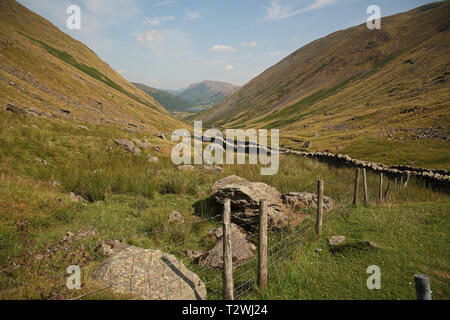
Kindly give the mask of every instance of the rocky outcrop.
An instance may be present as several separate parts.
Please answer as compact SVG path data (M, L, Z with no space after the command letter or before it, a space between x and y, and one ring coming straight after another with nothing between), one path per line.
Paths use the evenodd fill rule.
M126 151L131 153L135 155L140 155L141 151L140 149L135 146L133 142L127 139L117 139L113 141L118 145L123 147Z
M226 199L230 199L231 203L231 221L247 230L256 230L258 225L259 205L260 200L268 200L268 224L269 228L274 229L280 228L288 222L288 216L281 198L281 194L274 188L262 182L251 182L239 177L234 176L230 176L215 183L212 188L213 192L212 195L219 207L222 206Z
M139 298L147 300L202 300L206 299L206 289L205 285L196 274L187 269L182 262L178 261L175 256L160 251L130 246L112 255L93 273L93 279L100 281L111 287L115 292L135 295Z
M256 249L255 245L251 243L245 231L237 225L232 223L230 228L231 230L232 254L233 268L237 268L239 266L252 259ZM199 265L204 267L221 268L223 267L223 229L221 226L210 231L209 235L216 240L214 247L199 257Z
M27 117L41 116L52 117L52 115L46 112L39 111L39 110L22 107L10 102L6 106L6 110L7 110L15 114L20 115Z

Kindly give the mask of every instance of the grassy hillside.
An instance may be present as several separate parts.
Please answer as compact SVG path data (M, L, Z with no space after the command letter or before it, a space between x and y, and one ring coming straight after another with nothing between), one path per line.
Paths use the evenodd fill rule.
M202 106L211 106L217 104L221 102L236 91L238 87L228 83L216 81L203 81L191 85L186 89L182 91L179 95L180 98L189 102L195 105Z
M450 1L441 1L390 17L382 18L382 30L368 30L365 24L337 32L304 46L264 72L244 86L218 106L200 113L195 117L215 126L280 128L282 136L282 143L293 148L301 148L305 141L312 141L311 150L328 150L334 152L344 152L353 157L392 163L400 163L449 168L448 157L450 131L448 124L450 119L449 88L450 35L448 22L450 9Z
M161 90L156 89L140 83L132 83L137 87L153 98L169 111L180 111L191 108L193 105L188 102L183 100L177 96Z
M176 128L184 126L169 116L167 111L155 100L132 85L111 68L86 46L62 32L49 22L12 0L5 0L0 3L0 102L1 108L11 101L26 108L31 108L50 113L53 117L71 121L84 121L97 124L114 124L122 127L131 124L147 128Z
M325 251L322 259L334 260L333 265L343 272L356 272L358 257L362 259L363 270L366 262L383 260L405 269L388 276L393 280L388 292L378 298L413 298L413 294L404 280L410 281L411 272L424 271L430 274L436 297L447 298L448 279L443 271L448 263L444 258L447 229L446 224L449 201L448 195L425 188L420 182L412 180L407 188L391 189L387 205L375 206L378 176L369 174L369 197L372 201L370 208L350 209L354 169L336 168L313 160L287 156L281 156L280 172L273 176L260 176L259 166L251 165L224 166L224 172L186 171L177 170L170 160L170 145L156 137L149 137L150 143L161 145L160 153L152 149L147 153L160 157L159 163L149 163L144 155L136 156L127 153L112 142L115 137L143 139L143 134L126 133L113 127L91 126L89 131L39 118L25 118L0 110L0 274L0 299L12 298L65 299L95 289L98 284L87 282L81 291L72 292L65 289L64 269L71 264L77 264L85 270L93 270L106 258L95 249L100 240L121 239L130 244L172 253L185 260L184 250L205 250L211 245L207 240L209 230L221 224L212 220L196 225L189 223L174 225L168 222L168 215L174 210L182 212L188 222L210 217L213 213L210 207L199 204L209 197L212 183L233 173L253 181L263 181L275 187L281 192L315 190L317 178L325 179L325 194L333 199L338 207L345 206L346 213L351 212L350 221L344 215L335 227L325 222L325 234L344 233L351 239L367 238L382 246L382 255L359 253L347 255L351 260L330 256ZM309 296L293 289L304 287L305 278L286 272L282 274L271 273L270 288L264 298L322 297L352 298L367 298L367 293L360 290L349 296L341 288L330 285L330 290L324 297L311 290ZM325 280L334 276L325 268L318 268L313 276L307 275L309 288L323 287ZM298 266L298 259L309 259L310 249L317 244L295 247L292 263ZM70 243L60 244L67 232L90 232L94 233ZM121 298L112 292L101 292L85 298ZM366 275L344 278L348 286L361 286L360 278ZM218 282L209 284L209 298L220 298L220 294L214 295ZM401 246L399 241L409 234L419 237ZM72 200L69 195L71 191L84 198L82 203ZM401 226L401 235L394 234L392 220ZM220 277L221 269L207 275L199 273L202 277ZM283 258L282 268L293 268L290 260ZM184 260L191 270L197 270L198 266L192 261ZM309 223L314 220L314 211L306 210ZM433 241L434 250L429 250L431 236L441 240ZM405 256L415 258L417 270ZM391 289L395 292L409 292L399 295L390 295ZM288 288L282 276L290 277ZM286 229L287 235L295 233L295 229ZM46 159L46 165L36 159ZM302 264L301 271L310 268ZM256 290L252 290L252 295L258 294ZM415 257L426 257L423 261ZM423 204L434 203L433 207ZM414 246L420 242L424 246Z

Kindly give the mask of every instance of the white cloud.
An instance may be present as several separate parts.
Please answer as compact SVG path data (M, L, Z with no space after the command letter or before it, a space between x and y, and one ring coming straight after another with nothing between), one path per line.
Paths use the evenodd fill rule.
M152 26L159 26L161 23L173 20L176 18L173 16L157 16L159 17L151 18L145 18L145 20L144 24Z
M154 4L154 6L164 6L172 4L176 2L175 0L164 0L166 1L161 1Z
M201 16L199 12L197 12L187 11L185 14L185 18L188 20L195 20L200 18L200 16Z
M235 69L233 65L228 65L226 66L225 66L224 70L227 71L233 71Z
M249 47L254 47L258 46L258 43L256 41L252 41L250 42L246 42L240 43L240 46Z
M187 49L192 45L192 42L190 36L180 30L159 30L151 29L142 34L138 35L136 39L139 43L148 48L152 50L156 55L163 56L177 56L185 54Z
M286 4L284 0L273 0L270 2L270 6L264 6L266 13L265 20L276 20L285 19L298 14L305 12L319 9L337 2L337 0L314 0L314 2L308 6L296 10L296 6L290 4Z
M231 46L225 45L214 45L210 50L213 52L227 52L232 53L237 52L237 50Z

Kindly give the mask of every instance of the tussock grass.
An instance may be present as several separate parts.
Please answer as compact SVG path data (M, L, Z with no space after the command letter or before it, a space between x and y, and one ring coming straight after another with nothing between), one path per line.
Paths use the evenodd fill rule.
M207 250L212 244L206 234L221 223L212 219L197 224L198 218L209 218L217 213L209 200L212 183L233 173L252 181L263 181L282 192L301 191L316 192L317 179L325 179L325 195L331 197L338 207L350 205L353 189L354 169L333 167L310 159L281 156L279 174L261 177L259 165L223 165L224 173L208 172L197 169L193 171L179 171L171 162L167 153L156 153L152 148L147 152L160 158L159 163L148 163L144 156L131 156L111 141L118 137L134 137L113 128L97 126L86 132L63 122L52 122L36 118L19 118L6 113L0 120L0 291L13 290L7 294L2 294L0 298L41 299L73 298L73 292L67 292L61 282L42 280L54 277L65 282L65 268L73 263L87 270L93 270L105 259L95 249L99 241L122 239L129 244L173 253L182 259L186 258L182 250ZM369 172L370 207L357 209L354 215L363 217L349 224L349 230L360 230L361 235L382 229L382 224L392 224L393 210L424 211L431 203L442 210L448 207L448 195L426 188L418 181L412 180L407 188L390 189L387 205L375 206L378 189L378 177ZM271 289L264 298L323 297L318 295L296 295L284 287L276 288L275 284L289 281L282 278L271 280ZM69 243L66 249L57 248L68 231L76 233L80 230L95 230L95 234ZM186 261L190 269L209 279L219 276L221 271L203 271L193 263ZM181 212L187 221L183 224L170 224L167 217L174 210ZM435 261L442 260L442 252L420 250L416 252ZM441 221L430 219L428 225L446 236L445 225ZM390 237L380 239L370 236L370 240L378 241L382 247L394 245L398 240ZM121 298L111 292L103 291L87 296L87 298ZM317 286L323 286L324 275L316 269L313 278ZM72 202L68 196L70 191L85 198L84 203ZM387 251L390 260L401 265L405 260L395 260L399 252ZM427 266L433 272L442 273L442 265L437 263ZM161 140L151 136L150 143L160 144L164 151L167 145ZM97 287L87 277L84 290ZM307 223L311 223L314 211L306 209ZM292 227L282 234L294 233L297 228ZM46 159L47 165L37 162L36 158ZM337 287L331 286L330 292L336 293ZM362 294L342 297L366 297ZM218 290L216 282L209 289ZM365 215L375 221L364 221ZM45 255L44 259L37 259L36 255ZM422 227L416 224L412 230ZM41 129L32 128L33 123ZM408 222L401 226L406 229ZM421 218L414 214L415 219Z

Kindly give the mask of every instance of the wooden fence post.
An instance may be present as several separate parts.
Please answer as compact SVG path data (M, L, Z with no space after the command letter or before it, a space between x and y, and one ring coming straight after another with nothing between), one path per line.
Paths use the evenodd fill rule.
M379 186L378 203L379 204L381 204L383 200L383 173L380 173L379 180L380 178Z
M390 188L391 182L391 180L389 180L384 194L384 201L387 202L387 196Z
M404 184L404 188L405 187L407 186L410 179L410 171L407 171L406 180Z
M414 277L416 292L417 301L418 300L432 300L431 296L430 281L429 277L427 275L423 274L415 274Z
M367 181L367 175L365 167L363 170L363 183L364 199L364 204L367 205L369 200L368 198Z
M231 218L231 210L230 199L226 199L224 204L223 221L223 296L225 300L234 300L234 291L233 278L232 271L233 273L232 258L231 228L230 222Z
M357 205L357 201L359 189L360 173L360 168L357 168L356 170L355 181L354 190L353 201L353 205L355 206Z
M323 197L324 185L324 181L322 180L318 180L318 196L317 211L316 230L317 234L320 236L322 233L322 229L323 209Z
M260 289L263 290L267 287L268 283L268 273L267 250L267 227L268 223L267 218L268 209L267 200L261 200L259 204L260 211L259 220L259 232L258 255L258 281Z

